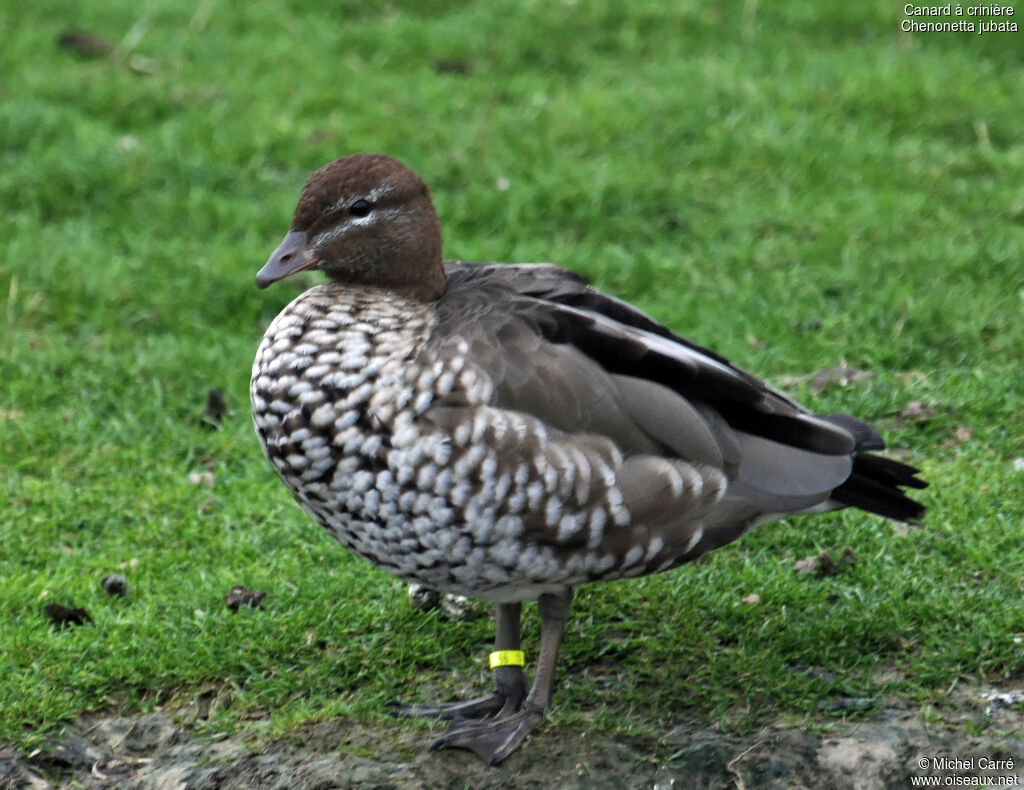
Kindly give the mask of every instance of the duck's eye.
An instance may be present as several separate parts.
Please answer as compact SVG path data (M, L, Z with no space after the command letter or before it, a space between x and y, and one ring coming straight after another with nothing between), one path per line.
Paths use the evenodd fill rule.
M349 212L351 216L359 218L369 215L373 207L371 203L364 199L357 199L349 208Z

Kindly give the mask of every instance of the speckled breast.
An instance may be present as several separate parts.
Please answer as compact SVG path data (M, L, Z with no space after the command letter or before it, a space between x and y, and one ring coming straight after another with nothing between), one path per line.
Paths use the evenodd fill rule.
M287 306L268 328L254 361L250 391L255 426L266 455L302 507L348 548L397 575L411 576L430 552L416 536L409 517L415 503L399 501L411 491L400 478L401 459L393 458L393 434L411 423L439 393L451 389L453 375L445 377L440 363L425 370L413 364L434 322L430 307L362 289L359 293L335 286L320 286L307 291ZM439 501L431 503L442 525L444 520Z
M485 449L478 429L474 450L471 424L453 437L418 420L431 405L456 392L459 402L487 399L489 386L466 363L457 345L448 352L424 353L424 347L436 320L431 306L405 300L390 293L328 285L309 290L290 304L269 326L254 362L251 391L254 422L266 455L301 506L343 545L390 573L440 589L480 594L523 581L514 557L524 525L519 517L494 518L494 510L513 482L480 486L481 468L494 453ZM506 562L494 562L493 552L503 552Z
M468 359L466 341L456 335L432 340L436 319L432 305L409 301L388 292L328 285L311 289L291 303L271 324L258 350L253 369L251 395L255 425L266 454L301 506L342 544L390 573L440 589L471 594L495 601L532 599L542 592L601 578L622 578L663 569L677 561L662 538L643 531L639 543L630 532L631 517L612 472L623 459L611 441L601 437L567 437L526 414L492 408L493 382Z

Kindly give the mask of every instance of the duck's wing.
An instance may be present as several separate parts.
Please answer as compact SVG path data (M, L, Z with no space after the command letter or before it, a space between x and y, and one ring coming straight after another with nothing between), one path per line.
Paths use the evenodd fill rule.
M475 264L447 263L448 291L439 304L439 320L462 336L475 363L490 376L495 388L495 406L534 415L566 432L595 433L612 439L624 453L658 454L718 468L730 479L730 492L755 506L764 514L786 513L829 504L849 504L898 518L919 518L923 508L902 494L901 486L923 487L912 467L863 452L885 446L878 434L865 423L848 415L817 416L719 355L682 338L632 306L592 288L581 276L549 264Z
M732 427L795 447L828 454L848 454L861 449L883 449L883 440L867 424L848 415L819 417L723 357L676 334L631 305L594 289L582 276L551 264L447 263L451 291L478 289L495 293L504 288L537 303L515 302L518 310L532 316L549 342L573 345L609 372L660 384L686 398L693 398L712 406Z

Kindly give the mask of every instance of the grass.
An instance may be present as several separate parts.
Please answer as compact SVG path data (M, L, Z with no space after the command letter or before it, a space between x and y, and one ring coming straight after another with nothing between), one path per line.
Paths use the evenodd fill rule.
M560 667L555 721L618 733L650 733L685 714L735 727L777 714L810 721L824 697L896 694L916 705L941 705L957 682L1018 686L1024 676L1024 523L1020 365L1024 352L1024 141L1019 120L1024 63L1020 34L901 34L898 4L738 3L488 2L291 3L57 2L2 8L0 196L2 338L0 342L0 738L28 746L77 713L126 706L178 705L207 688L222 690L213 726L228 729L269 712L278 731L328 715L383 721L385 699L451 696L488 683L483 662L492 634L488 618L461 625L410 611L402 584L344 552L298 510L261 455L248 417L248 368L264 326L297 291L294 282L257 293L252 276L284 232L307 173L338 155L360 150L391 152L418 170L433 187L451 258L560 262L748 368L770 377L810 373L842 359L873 376L817 393L798 385L793 392L818 411L847 410L880 423L931 482L927 528L907 531L857 512L781 522L673 574L581 589ZM797 575L793 560L850 546L859 561L836 577ZM87 607L93 624L57 633L41 611L54 600ZM109 57L80 55L55 43L68 31L87 31L116 45ZM237 582L269 593L263 609L230 613L222 597ZM217 431L201 415L209 389L222 388L231 411ZM99 578L120 568L133 590L126 599L106 597ZM916 420L898 416L915 399L933 407ZM189 483L189 473L211 471L212 485ZM526 648L536 655L536 620L530 619Z

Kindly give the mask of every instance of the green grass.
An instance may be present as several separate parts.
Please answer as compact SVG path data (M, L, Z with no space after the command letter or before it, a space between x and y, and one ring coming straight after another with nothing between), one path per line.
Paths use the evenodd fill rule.
M252 277L284 233L304 177L331 158L359 150L391 152L432 184L451 257L513 261L552 260L577 270L696 340L769 377L813 372L841 359L874 375L848 387L794 393L820 411L847 410L878 422L930 479L928 527L903 533L881 519L851 512L782 522L672 574L580 590L562 659L555 720L616 733L649 732L684 715L741 726L762 716L812 717L823 697L899 695L913 704L939 704L958 682L1019 686L1024 674L1024 474L1012 466L1024 452L1021 360L1024 356L1024 142L1020 121L1024 74L1023 34L900 34L900 4L722 3L519 2L483 0L373 3L61 2L0 7L0 129L0 309L0 740L34 743L63 718L119 705L177 705L206 687L224 689L214 726L230 728L269 711L279 729L327 715L383 720L385 699L456 695L485 685L490 620L458 625L410 611L402 584L344 552L300 512L261 455L248 415L248 372L262 329L298 288L290 281L258 293ZM851 546L859 562L836 577L797 575L793 560ZM56 46L59 34L80 29L121 44L112 57L86 57ZM56 633L41 612L53 600L86 606L95 623ZM236 583L268 591L264 609L231 614L222 597ZM222 388L233 413L214 431L200 416L209 388ZM98 580L121 568L133 590L125 599L105 597ZM934 416L909 423L896 418L912 399L933 405ZM212 470L213 487L189 484L189 473ZM536 654L536 621L530 614L526 650ZM798 671L804 666L834 673L831 682Z

